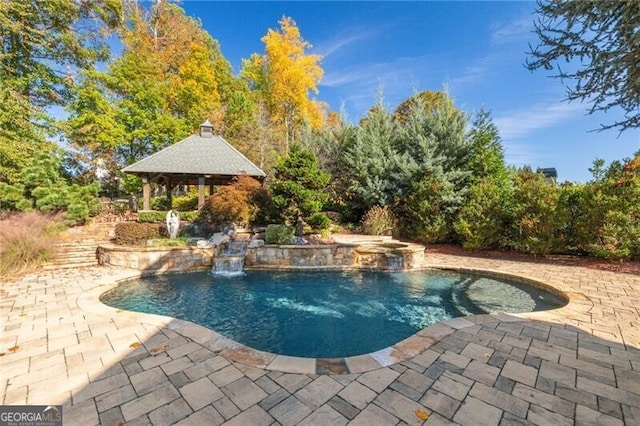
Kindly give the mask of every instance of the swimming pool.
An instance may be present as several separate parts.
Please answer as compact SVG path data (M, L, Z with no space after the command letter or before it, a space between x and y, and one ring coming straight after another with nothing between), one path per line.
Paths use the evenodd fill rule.
M536 288L485 277L441 271L422 271L393 273L377 271L247 271L244 275L235 277L212 276L209 272L161 275L125 282L101 296L100 300L109 306L134 311L172 316L202 325L238 342L255 349L283 355L327 358L352 356L376 351L392 345L436 322L464 315L495 312L523 312L555 308L565 304L561 299Z

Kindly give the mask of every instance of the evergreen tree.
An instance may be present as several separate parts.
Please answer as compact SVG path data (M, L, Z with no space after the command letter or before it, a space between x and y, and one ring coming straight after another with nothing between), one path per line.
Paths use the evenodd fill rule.
M411 102L395 143L395 151L401 156L399 172L396 179L396 194L394 211L399 219L403 233L431 242L443 241L451 238L451 224L463 202L468 191L466 179L469 174L467 162L470 148L465 136L466 119L463 113L456 108L451 98L445 96L429 110L424 102Z
M470 147L468 166L471 173L468 179L470 191L455 220L454 227L459 241L468 249L482 249L497 248L505 245L511 215L513 192L513 185L504 162L503 150L497 128L492 122L489 111L481 109L475 119L472 127L468 135Z
M338 212L344 220L358 221L361 216L354 216L351 200L348 189L349 185L349 170L342 169L344 165L341 159L346 147L353 138L356 128L343 118L338 118L333 122L328 122L318 130L306 125L300 136L300 143L303 148L314 153L320 170L331 175L331 179L326 188L329 198L325 208L330 211Z
M348 185L347 189L351 195L350 202L354 204L360 217L373 206L384 206L390 203L398 186L395 180L398 166L398 159L393 147L393 140L396 136L396 127L391 115L380 101L372 108L353 134L351 140L347 140L341 160L342 166Z
M39 211L65 214L65 222L70 225L85 222L98 205L98 184L94 183L87 185L70 184L62 178L60 158L56 155L48 152L39 154L30 164L21 171L19 182L12 185L0 182L0 209L23 211L39 210Z
M470 152L469 155L469 168L471 172L470 179L472 183L489 176L499 176L504 177L508 174L504 160L504 150L498 130L491 118L490 110L482 108L477 114L468 135Z
M315 157L312 152L303 149L299 144L294 144L285 158L281 158L275 169L275 182L271 185L272 199L275 206L288 224L295 224L300 219L306 220L315 213L320 212L327 200L327 195L324 191L330 179L330 175L319 170Z

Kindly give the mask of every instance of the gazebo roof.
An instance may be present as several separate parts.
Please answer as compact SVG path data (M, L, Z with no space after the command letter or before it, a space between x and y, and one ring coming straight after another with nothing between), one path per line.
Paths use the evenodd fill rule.
M180 175L221 176L235 176L244 174L259 178L265 178L265 173L219 135L214 135L212 125L208 121L202 124L200 133L192 135L148 157L122 169L122 172L141 175L148 174Z

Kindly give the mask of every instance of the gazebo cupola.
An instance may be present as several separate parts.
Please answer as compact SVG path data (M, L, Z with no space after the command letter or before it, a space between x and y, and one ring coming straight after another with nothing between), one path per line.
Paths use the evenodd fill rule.
M214 126L210 123L208 119L203 123L201 124L200 129L200 136L203 137L213 137L214 135Z
M209 185L211 194L215 185L225 185L231 183L236 176L245 174L261 181L266 177L265 173L219 135L214 135L214 126L207 120L200 125L200 131L150 156L124 168L122 172L133 174L141 177L143 182L143 210L150 210L151 188L151 182L163 184L166 189L168 201L171 209L171 189L177 185L184 184L198 186L198 208L205 203L205 187Z

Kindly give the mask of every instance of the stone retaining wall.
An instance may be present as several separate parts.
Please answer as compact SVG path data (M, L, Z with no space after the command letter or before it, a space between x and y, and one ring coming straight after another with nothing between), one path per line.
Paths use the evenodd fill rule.
M338 244L323 246L300 246L288 245L276 246L272 245L250 248L245 259L246 267L267 268L300 269L307 268L359 268L389 270L408 270L420 267L424 258L424 247L410 244L401 244L401 247L386 247L382 245L363 246L348 244Z
M420 267L424 258L424 247L418 245L401 243L373 245L343 244L306 246L290 245L267 245L248 249L245 259L245 266L250 268L303 269L340 269L357 268L387 270L408 270ZM130 247L111 244L102 244L98 250L99 263L151 272L167 272L211 268L218 250L212 248L180 247Z
M385 244L381 245L366 246L359 246L356 250L356 264L361 268L365 268L385 270L410 270L418 268L422 266L424 259L424 247L414 244L402 244L402 247L389 247Z
M98 249L98 257L99 263L151 272L172 272L211 268L213 258L216 254L216 250L212 248L180 247L133 247L110 244L101 244Z
M355 265L355 246L345 245L307 246L283 245L279 246L273 245L267 245L248 249L244 264L248 267L301 268L334 268L338 269L352 267Z

